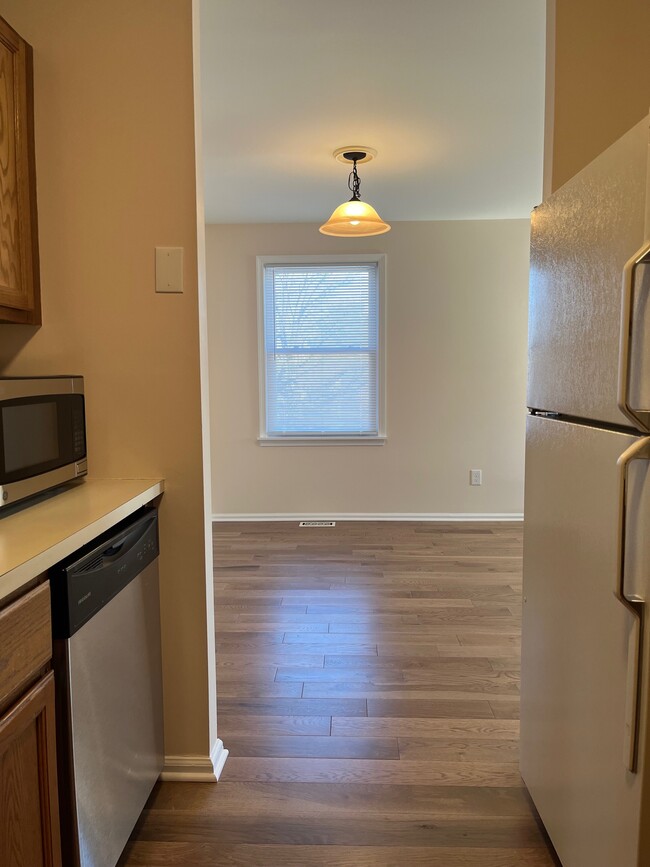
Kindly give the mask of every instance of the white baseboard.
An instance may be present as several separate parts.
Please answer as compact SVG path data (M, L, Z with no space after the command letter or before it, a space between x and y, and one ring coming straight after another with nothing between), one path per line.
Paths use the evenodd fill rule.
M210 756L214 770L214 772L217 782L220 777L229 754L229 750L225 748L221 740L217 739Z
M269 522L315 520L322 521L412 521L435 522L478 522L523 521L523 513L313 513L304 512L300 513L261 513L257 514L243 513L212 514L212 522Z
M163 781L203 782L217 782L220 776L228 756L228 750L224 748L222 741L217 739L209 756L197 755L165 756L164 768L159 778Z

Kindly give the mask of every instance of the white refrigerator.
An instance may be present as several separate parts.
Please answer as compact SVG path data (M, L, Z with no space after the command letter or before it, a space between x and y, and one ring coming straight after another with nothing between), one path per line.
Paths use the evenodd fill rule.
M650 115L535 209L532 219L524 556L521 740L521 773L564 867L648 867L650 863L650 626L647 603L650 597L650 242L649 147Z

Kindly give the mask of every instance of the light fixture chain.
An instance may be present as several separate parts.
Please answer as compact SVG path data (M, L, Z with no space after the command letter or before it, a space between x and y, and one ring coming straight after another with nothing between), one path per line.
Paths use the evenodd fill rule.
M348 188L353 193L352 200L360 201L360 181L357 170L357 161L353 160L353 169L350 173L348 180Z

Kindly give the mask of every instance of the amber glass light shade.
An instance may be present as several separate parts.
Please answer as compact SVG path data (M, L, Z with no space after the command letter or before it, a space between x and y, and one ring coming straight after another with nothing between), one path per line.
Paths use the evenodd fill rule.
M353 199L342 204L336 208L329 219L319 230L323 234L335 236L369 236L382 234L387 232L391 229L390 225L384 222L372 206L362 201Z

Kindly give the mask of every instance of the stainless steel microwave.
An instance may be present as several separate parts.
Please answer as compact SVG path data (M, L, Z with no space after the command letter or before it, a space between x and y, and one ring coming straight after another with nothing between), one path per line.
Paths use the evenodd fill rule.
M0 378L0 509L86 474L87 468L84 388L83 378L78 376L60 376L41 378Z

